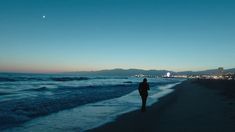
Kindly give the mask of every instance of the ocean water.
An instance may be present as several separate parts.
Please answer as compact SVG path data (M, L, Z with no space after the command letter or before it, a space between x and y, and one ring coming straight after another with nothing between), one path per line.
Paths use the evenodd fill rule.
M92 77L83 77L76 75L68 75L62 74L58 75L20 74L0 74L0 130L9 131L82 131L96 127L102 124L115 119L119 115L126 112L139 109L140 105L140 98L137 91L138 83L142 81L142 78L126 77L106 77L102 76ZM150 105L157 101L161 97L173 91L172 87L183 80L175 79L149 78L148 80L151 88L148 100L148 105Z

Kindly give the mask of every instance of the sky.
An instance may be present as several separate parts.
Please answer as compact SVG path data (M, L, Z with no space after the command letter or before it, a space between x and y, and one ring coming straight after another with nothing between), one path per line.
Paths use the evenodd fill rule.
M85 71L119 68L130 69L128 68L149 69L164 69L177 71L194 70L192 71L219 68L217 67L231 68L235 68L235 36L235 3L231 0L0 0L0 72L37 72L41 73L52 72L77 71Z

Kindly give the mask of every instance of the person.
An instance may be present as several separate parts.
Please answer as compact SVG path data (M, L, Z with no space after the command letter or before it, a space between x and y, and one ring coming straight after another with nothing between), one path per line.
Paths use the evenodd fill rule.
M139 89L138 87L139 93L140 95L142 100L142 104L141 111L144 112L146 111L146 103L148 95L148 90L150 90L149 85L146 78L145 78L142 80L144 81L139 84Z

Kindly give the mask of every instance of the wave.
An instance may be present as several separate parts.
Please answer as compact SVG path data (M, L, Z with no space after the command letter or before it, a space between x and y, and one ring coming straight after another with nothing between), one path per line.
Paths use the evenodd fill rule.
M50 77L52 78L44 77L37 77L39 78L33 77L0 77L0 82L10 82L25 81L63 81L61 82L70 81L75 81L88 80L92 78L84 77Z
M15 82L16 80L11 78L1 77L0 78L0 82Z
M96 79L94 80L110 79L128 79L128 77L90 77L92 78L88 77L78 77L70 76L66 77L54 76L55 77L43 76L34 77L26 76L17 76L19 77L15 76L14 77L12 76L3 76L1 77L0 78L0 82L10 82L27 81L53 81L60 82L77 81L82 81L91 80Z
M56 81L79 81L84 80L88 80L91 78L85 77L54 77L52 78L51 79L51 80Z
M8 95L12 93L7 92L0 92L0 96L3 95Z
M0 77L0 82L10 82L25 81L46 81L46 79L45 78L41 78L29 77Z
M39 92L46 91L50 91L51 89L52 88L44 87L38 87L40 88L35 88L23 90L21 91L35 91Z
M136 90L137 84L133 85L125 84L127 85L101 86L97 86L75 87L59 87L50 91L52 94L49 96L43 93L44 91L48 91L49 87L41 87L37 89L30 89L39 92L39 96L22 98L9 101L4 101L0 102L0 129L4 129L6 126L6 124L19 124L37 117L41 116L60 111L61 110L72 108L89 103L120 97L133 91Z
M101 79L128 79L128 77L96 77L92 78L86 77L54 77L50 78L51 80L56 81L80 81L85 80L98 79L96 80Z
M109 77L111 76L107 77L96 77L92 79L128 79L128 77L116 76Z
M134 83L131 81L124 81L126 82L122 82L128 84Z
M35 77L0 77L0 82L10 82L25 81L56 81L60 82L73 81L91 80L92 79L127 79L129 78L113 77L114 78L98 77L93 78L85 77L37 77L39 78Z

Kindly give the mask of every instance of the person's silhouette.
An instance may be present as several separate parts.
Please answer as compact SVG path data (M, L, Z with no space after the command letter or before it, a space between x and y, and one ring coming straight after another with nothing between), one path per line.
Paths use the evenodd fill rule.
M142 106L141 111L144 112L146 111L146 103L148 95L149 85L147 82L147 79L145 78L142 80L144 81L139 84L139 88L138 88L140 96L141 96L142 102Z

